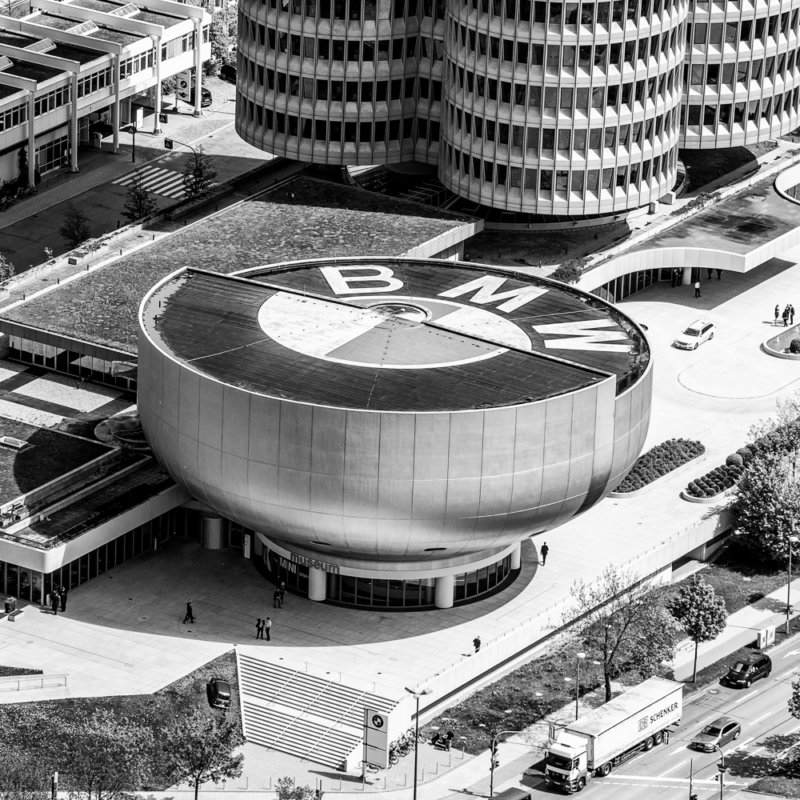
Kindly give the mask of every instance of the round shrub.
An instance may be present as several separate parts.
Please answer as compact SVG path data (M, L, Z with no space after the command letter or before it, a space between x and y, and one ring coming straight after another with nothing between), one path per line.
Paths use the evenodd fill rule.
M706 450L700 441L681 439L670 439L656 446L639 457L615 491L622 493L636 490L654 481L701 454Z
M738 453L730 454L726 459L726 465L730 467L731 466L736 466L741 467L744 463L742 456Z
M791 341L789 348L789 352L793 354L800 354L800 338L796 338Z
M744 465L748 464L753 458L753 452L750 447L741 447L736 452L742 459Z

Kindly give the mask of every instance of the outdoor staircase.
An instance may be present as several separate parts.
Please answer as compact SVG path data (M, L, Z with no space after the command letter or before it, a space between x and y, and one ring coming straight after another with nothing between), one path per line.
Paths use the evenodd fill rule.
M282 666L237 651L237 655L244 734L247 739L268 748L333 768L340 769L362 740L364 707L389 714L396 705L395 701L332 680Z

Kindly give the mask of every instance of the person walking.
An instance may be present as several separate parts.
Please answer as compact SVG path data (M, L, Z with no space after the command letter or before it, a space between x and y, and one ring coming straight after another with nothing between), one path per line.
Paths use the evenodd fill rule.
M481 647L481 640L479 636L476 636L473 640L474 651L477 655Z
M544 542L540 550L542 558L541 565L544 566L546 562L547 556L549 552L549 548L546 542Z
M786 327L788 326L789 316L789 305L787 304L783 311L782 316L783 322L783 326Z
M778 304L775 305L774 314L774 325L778 325L778 320L780 316L780 309Z
M61 586L59 593L60 605L60 609L63 614L66 611L67 601L67 590L66 586Z
M285 581L281 581L281 582L278 588L279 592L279 599L280 605L279 607L283 608L284 599L285 595L286 587Z
M271 632L272 622L270 617L267 617L264 623L264 631L266 635L266 641L271 641Z
M711 281L713 274L713 272L711 268L707 268L707 280Z
M697 280L694 284L694 294L695 298L700 298L701 296L701 284L699 280Z
M59 607L60 603L59 592L54 586L53 592L51 594L51 608L54 615L58 614Z
M183 625L188 621L193 625L195 621L191 600L187 600L186 607L186 612L183 621Z
M256 639L264 639L264 620L261 618L257 618L256 631Z
M277 586L273 593L273 608L281 608L282 603L281 598L280 590Z
M789 307L789 318L790 325L793 325L795 312L794 308L792 304L790 304Z
M718 268L716 269L717 279L720 280L721 280L722 269Z

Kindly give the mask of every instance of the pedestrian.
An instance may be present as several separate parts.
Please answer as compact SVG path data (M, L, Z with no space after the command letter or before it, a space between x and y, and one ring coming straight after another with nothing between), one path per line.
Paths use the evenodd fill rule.
M775 305L774 314L774 325L777 325L780 314L780 309L778 304Z
M676 274L675 270L671 270L671 287L674 288L677 284L676 278Z
M709 282L712 278L713 272L711 268L707 268L707 280L709 280Z
M789 305L787 304L783 311L782 316L783 322L783 326L786 327L788 326L789 316Z
M281 581L279 586L279 590L280 606L282 608L284 601L286 586L285 581Z
M479 652L481 645L481 640L479 636L476 636L473 640L474 652L477 653Z
M59 593L60 603L60 609L63 614L66 611L67 601L67 590L66 586L61 586Z
M694 287L695 295L694 293L695 298L700 298L701 296L701 285L699 280L695 282Z
M256 639L263 639L264 629L264 620L261 618L257 618L256 633Z
M273 608L281 608L281 597L280 590L277 586L273 593Z
M53 615L57 615L58 613L60 602L58 591L55 588L51 594L51 607Z
M183 621L184 625L188 620L192 624L194 624L195 620L192 607L191 600L187 600L186 607L186 612Z
M542 558L541 565L544 566L546 562L547 557L549 550L549 548L546 542L544 542L540 550Z
M794 321L795 310L792 304L790 304L789 307L790 325L793 325Z
M266 641L271 641L271 632L272 622L270 617L267 617L264 623L264 629L266 636Z
M718 280L721 280L722 269L718 268L716 270Z

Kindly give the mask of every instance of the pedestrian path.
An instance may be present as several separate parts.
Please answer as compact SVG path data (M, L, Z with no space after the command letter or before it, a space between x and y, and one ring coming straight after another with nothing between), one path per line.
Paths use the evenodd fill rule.
M183 178L183 174L174 170L152 165L149 165L125 175L113 181L112 184L127 187L134 183L137 178L141 178L143 188L153 193L173 199L181 199L187 196Z

